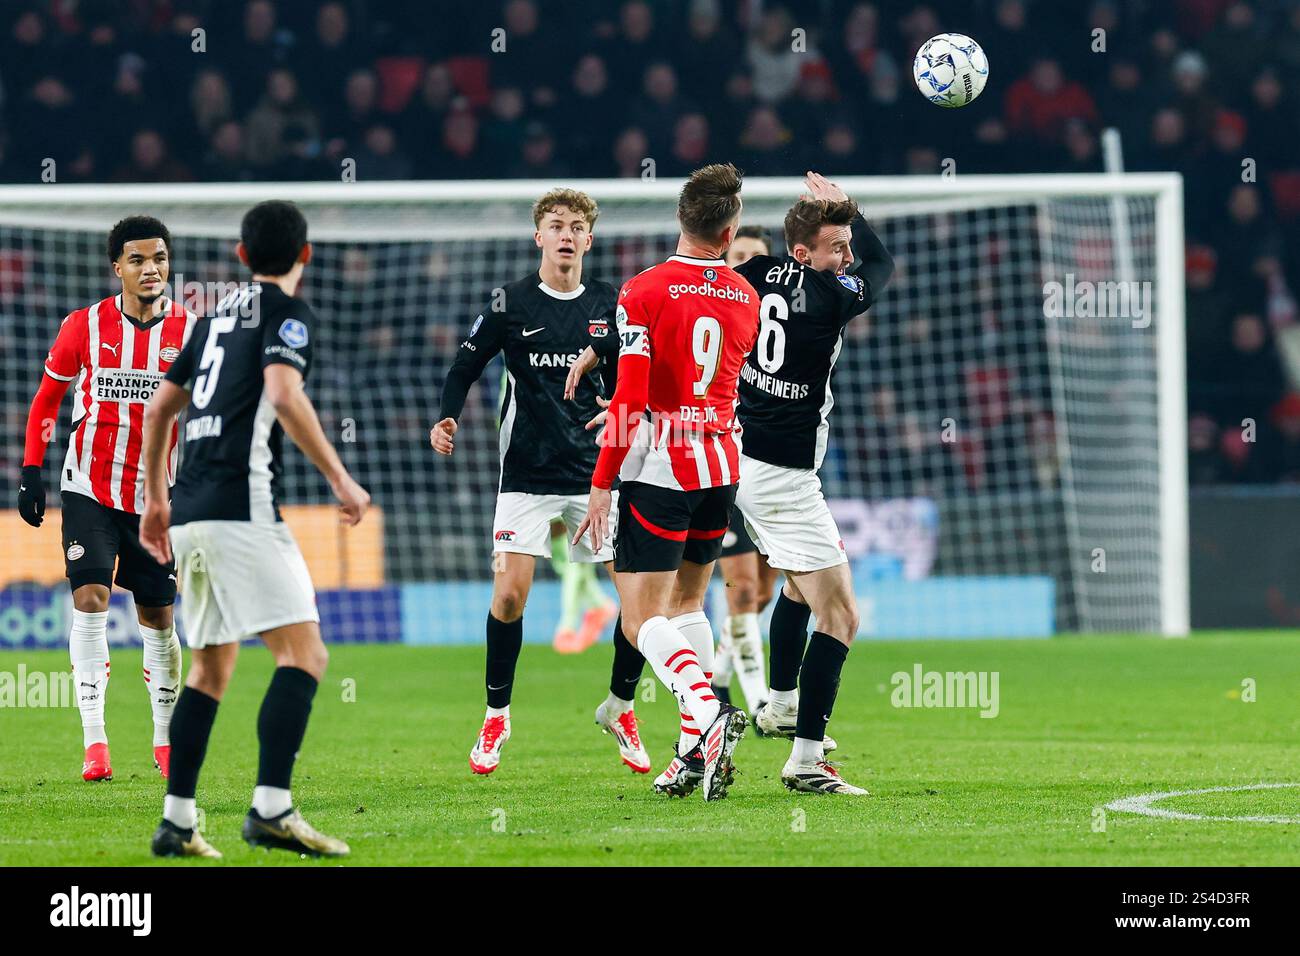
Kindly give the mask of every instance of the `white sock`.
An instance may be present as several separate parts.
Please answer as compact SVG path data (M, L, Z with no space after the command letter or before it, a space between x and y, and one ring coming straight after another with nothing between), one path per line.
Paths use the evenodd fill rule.
M767 699L767 689L766 670L763 645L758 625L758 615L751 612L733 616L731 620L731 641L738 678L747 703L751 709Z
M798 690L794 689L782 691L772 690L769 687L769 693L768 700L771 705L786 710L797 709L798 705Z
M486 708L486 717L490 718L503 716L508 719L510 716L510 706L508 705L503 708L494 708L490 706Z
M143 676L149 693L154 725L153 747L169 745L169 730L171 718L181 685L181 645L173 626L165 629L153 629L140 624L139 629L144 644L143 665Z
M813 741L798 737L795 737L793 741L792 758L796 763L803 764L815 763L824 759L823 743L821 740Z
M107 638L108 612L85 612L74 609L69 644L71 661L77 686L78 705L83 727L83 746L87 747L97 743L108 743L105 728L105 700L109 669L109 652Z
M183 829L193 829L196 821L196 798L188 798L170 795L165 795L163 816L166 820Z
M291 791L287 789L260 785L255 787L253 794L252 805L255 812L263 819L270 819L279 816L292 808Z
M724 626L718 636L715 652L713 677L712 681L714 688L729 688L734 671L734 650L731 643L731 618L729 615L724 622Z
M697 727L707 729L716 718L720 708L702 669L696 652L689 641L664 616L656 616L644 622L638 634L637 645L661 682L673 692L679 703L679 712L691 714Z
M606 711L612 712L617 716L633 710L634 702L621 699L611 692L608 694L603 706Z
M702 611L694 611L676 616L668 621L687 640L697 657L705 678L712 687L714 639L711 624L706 614ZM678 712L681 719L679 735L678 753L685 755L696 745L704 728L697 725L689 712Z

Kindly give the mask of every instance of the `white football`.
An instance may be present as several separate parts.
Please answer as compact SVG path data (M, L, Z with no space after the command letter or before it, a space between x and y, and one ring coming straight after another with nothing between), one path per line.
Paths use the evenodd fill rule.
M960 108L972 102L984 89L988 76L988 63L985 53L976 41L962 34L945 33L934 36L924 43L918 51L914 60L914 78L920 92L933 103L945 108Z

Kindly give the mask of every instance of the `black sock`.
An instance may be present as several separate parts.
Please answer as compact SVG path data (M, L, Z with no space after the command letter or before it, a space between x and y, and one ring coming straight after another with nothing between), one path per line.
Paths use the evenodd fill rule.
M167 790L168 795L194 799L199 774L219 703L215 698L193 688L184 686L176 702L170 725L170 740L171 752Z
M823 739L838 691L842 667L848 652L848 646L823 632L814 632L809 642L799 675L800 692L799 709L796 724L796 737L818 741Z
M769 630L770 652L769 656L770 688L774 691L791 691L796 688L807 639L807 631L811 610L809 606L790 599L782 589L772 612Z
M504 708L510 704L515 671L522 644L523 630L522 617L510 623L504 623L498 620L489 611L486 627L487 658L486 663L487 706L493 708Z
M613 695L621 700L632 701L642 676L645 662L644 656L628 640L622 632L622 618L620 613L614 631L614 655L611 673L610 690Z
M304 737L318 683L316 679L304 670L293 667L279 667L275 670L258 715L259 763L257 785L289 789L294 763Z

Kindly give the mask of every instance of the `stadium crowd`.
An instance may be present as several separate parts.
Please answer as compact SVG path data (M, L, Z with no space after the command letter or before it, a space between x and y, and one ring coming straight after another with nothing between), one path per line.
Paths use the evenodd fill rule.
M794 175L812 166L831 174L937 174L948 156L962 173L1100 171L1099 131L1119 128L1129 170L1179 170L1186 179L1189 442L1193 483L1300 481L1300 396L1288 384L1275 339L1300 318L1300 160L1291 146L1300 115L1285 79L1300 69L1300 2L1212 0L1099 0L1072 5L1049 0L799 0L661 0L576 4L558 0L275 2L268 0L36 0L5 5L0 37L0 182L35 183L53 158L59 182L209 182L337 179L349 159L359 179L641 176L650 157L659 176L677 176L705 162L732 159L750 175ZM978 37L991 60L991 87L974 106L957 112L914 109L911 55L924 39L946 29ZM1050 433L1050 420L1027 425Z

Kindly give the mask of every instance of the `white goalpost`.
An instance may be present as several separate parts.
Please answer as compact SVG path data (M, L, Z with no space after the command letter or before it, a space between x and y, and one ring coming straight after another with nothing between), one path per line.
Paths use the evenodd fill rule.
M1182 191L1177 174L1118 174L840 178L898 261L898 274L875 306L848 327L835 374L830 446L822 477L851 557L867 637L1014 637L1066 632L1186 633L1189 629ZM497 478L496 405L500 366L491 366L470 395L453 459L436 459L427 442L446 368L470 324L501 286L537 268L530 203L556 182L446 182L0 187L0 370L5 475L16 482L27 410L62 316L117 291L104 247L108 228L127 214L157 215L173 232L173 295L200 313L243 276L232 251L243 212L260 199L292 199L302 206L316 250L302 293L321 316L320 344L307 387L345 461L371 493L378 511L357 530L339 530L323 483L297 451L287 453L281 493L321 594L322 623L330 639L428 643L479 642L491 583L491 522ZM13 510L0 512L0 645L62 644L67 633L49 620L64 604L56 474L70 425L67 400L45 461L51 513L41 530L26 527ZM618 284L673 251L678 181L596 180L564 183L589 192L602 207L583 274ZM800 179L747 179L743 223L765 226L777 243L785 210L803 189ZM558 586L542 572L525 615L526 640L549 640L558 609Z

